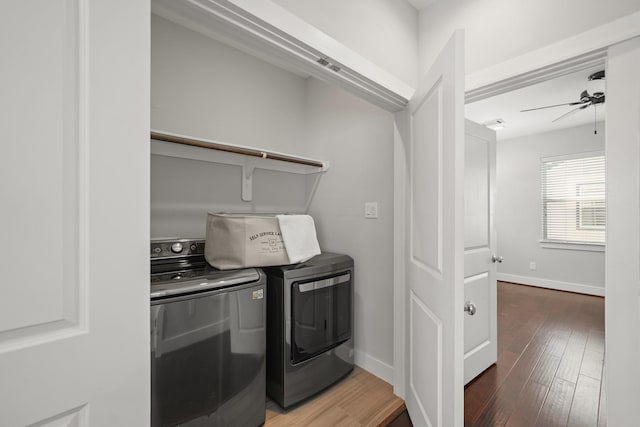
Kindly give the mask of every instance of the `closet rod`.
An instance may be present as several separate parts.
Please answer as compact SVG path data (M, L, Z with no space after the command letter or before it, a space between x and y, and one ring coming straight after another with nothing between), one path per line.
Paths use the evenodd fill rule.
M172 135L169 135L152 131L150 135L151 139L204 148L228 152L250 156L288 162L311 166L321 168L325 168L322 162L300 158L264 151L212 142L207 142L195 139Z

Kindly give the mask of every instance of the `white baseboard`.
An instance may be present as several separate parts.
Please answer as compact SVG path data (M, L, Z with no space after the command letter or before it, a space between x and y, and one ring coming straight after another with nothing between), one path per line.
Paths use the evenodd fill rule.
M360 367L388 383L393 385L394 371L394 367L362 351L355 349L354 356L354 361L356 365Z
M516 275L501 273L497 273L496 278L500 281L510 282L532 286L584 294L598 296L605 296L605 291L604 287L567 282L544 279L533 277Z

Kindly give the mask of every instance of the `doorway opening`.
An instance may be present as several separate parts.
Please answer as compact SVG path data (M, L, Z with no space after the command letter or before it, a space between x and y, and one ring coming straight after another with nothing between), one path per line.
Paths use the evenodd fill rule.
M487 307L497 312L497 363L470 381L465 388L465 425L476 425L491 420L503 423L526 422L528 426L553 418L584 421L594 425L606 422L604 399L604 279L605 253L604 230L606 225L604 183L604 156L605 94L591 102L596 90L589 78L605 69L604 58L535 79L532 84L521 84L488 96L472 96L465 109L466 118L496 129L496 168L494 225L497 231L496 258L505 260L497 263L497 307ZM467 324L471 318L465 317L465 351L473 340L467 337Z

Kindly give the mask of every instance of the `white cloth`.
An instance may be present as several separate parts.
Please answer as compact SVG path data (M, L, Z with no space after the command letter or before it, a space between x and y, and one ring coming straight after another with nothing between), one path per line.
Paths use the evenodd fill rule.
M279 223L281 234L288 256L290 263L298 263L306 261L316 255L321 253L317 238L314 220L310 215L277 215L276 217Z

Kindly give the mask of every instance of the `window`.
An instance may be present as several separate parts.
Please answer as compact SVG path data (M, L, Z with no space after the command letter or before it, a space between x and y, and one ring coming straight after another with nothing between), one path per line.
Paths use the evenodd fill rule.
M586 154L543 159L541 165L543 242L602 244L605 243L606 211L605 192L605 159L603 153L586 153Z
M577 184L577 192L578 200L577 204L578 222L578 229L583 230L605 230L605 219L606 215L604 193L604 182L592 183Z

